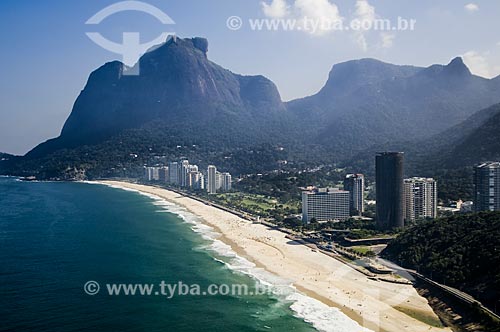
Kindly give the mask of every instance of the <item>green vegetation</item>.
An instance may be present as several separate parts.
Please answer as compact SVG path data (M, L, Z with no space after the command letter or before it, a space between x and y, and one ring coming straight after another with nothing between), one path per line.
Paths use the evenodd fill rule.
M375 254L369 247L365 246L354 246L350 248L348 249L350 249L355 253L361 256L373 257Z
M259 175L254 175L243 178L244 179L235 185L235 189L250 193L264 195L269 195L280 198L280 200L285 202L290 201L300 201L301 197L301 188L313 185L320 187L333 187L339 185L345 176L346 172L342 169L338 169L334 166L323 166L307 171L292 171Z
M214 195L210 196L210 199L226 206L236 208L243 211L263 217L271 217L281 222L286 216L300 213L300 202L296 201L292 201L285 203L281 202L278 198L268 196L238 192L233 193L227 193Z
M405 231L392 241L382 253L383 256L394 261L407 268L414 269L436 281L462 290L472 295L484 304L494 308L500 296L500 212L483 212L478 214L459 215L421 223Z

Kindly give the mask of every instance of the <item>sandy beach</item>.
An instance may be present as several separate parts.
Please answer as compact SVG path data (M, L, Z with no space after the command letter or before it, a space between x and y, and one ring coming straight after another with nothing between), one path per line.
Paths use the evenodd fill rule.
M99 183L132 189L158 196L185 208L202 219L207 224L222 234L221 240L232 247L235 252L257 265L278 276L291 280L296 288L305 294L341 311L364 327L376 332L381 331L389 332L452 331L447 328L440 328L429 325L423 321L438 321L438 319L424 298L420 296L411 285L396 284L373 280L332 258L291 241L281 232L259 224L255 224L229 213L203 203L167 190L149 186L113 181L103 181Z

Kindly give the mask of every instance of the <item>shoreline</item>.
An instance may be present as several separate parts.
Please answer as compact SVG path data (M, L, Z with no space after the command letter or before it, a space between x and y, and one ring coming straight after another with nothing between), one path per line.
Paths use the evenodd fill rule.
M403 307L407 310L422 314L431 320L439 321L439 319L427 302L411 285L392 284L371 280L361 273L332 258L285 238L285 234L260 224L256 224L213 206L208 205L200 201L163 188L118 181L96 181L95 183L126 189L131 189L148 194L152 194L184 208L201 219L202 223L214 228L220 235L220 241L230 246L235 253L274 275L290 280L295 288L303 294L339 311L364 328L379 332L422 331L452 331L448 328L434 327L414 318L399 309Z

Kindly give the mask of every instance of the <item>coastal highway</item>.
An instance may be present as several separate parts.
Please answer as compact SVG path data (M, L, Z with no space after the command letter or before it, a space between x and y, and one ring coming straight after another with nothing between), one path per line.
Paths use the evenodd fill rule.
M493 312L493 311L486 307L480 302L470 295L452 287L447 286L436 282L424 276L416 271L412 270L406 269L407 272L419 279L447 293L458 299L463 302L471 305L476 304L481 310L490 315L500 321L500 316Z

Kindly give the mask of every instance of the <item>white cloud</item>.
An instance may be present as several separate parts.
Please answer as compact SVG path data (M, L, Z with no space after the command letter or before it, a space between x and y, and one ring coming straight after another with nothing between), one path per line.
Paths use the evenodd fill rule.
M464 7L467 11L471 12L475 12L479 10L479 6L477 4L473 3L470 3L464 6L466 7Z
M324 36L339 30L338 28L343 26L348 27L344 20L337 5L331 0L264 0L261 4L264 15L269 18L274 19L291 19L296 21L301 30L315 36ZM379 45L384 48L390 48L393 44L395 34L387 32L377 33L371 30L375 26L376 20L380 18L377 14L375 7L370 4L369 0L356 0L354 9L351 20L359 29L350 28L349 34L353 41L362 51L367 51L369 47L369 40L380 38Z
M390 33L382 32L381 35L382 43L382 47L385 48L391 48L393 45L395 37L395 35Z
M373 23L376 17L375 11L375 7L370 5L367 0L358 0L356 3L355 19L357 19L363 22L369 22L370 24Z
M355 5L356 9L354 13L353 21L358 21L361 27L370 27L374 22L377 16L375 12L375 7L370 5L367 0L358 0ZM354 41L365 53L368 49L368 44L366 36L367 30L362 29L354 32Z
M295 0L294 7L298 16L302 22L302 24L308 24L304 21L315 22L317 28L308 30L309 33L319 36L325 35L333 31L330 28L342 22L343 18L340 14L340 12L336 4L332 3L328 0ZM308 26L312 26L310 23Z
M268 17L275 18L281 18L285 17L288 13L288 6L286 0L271 0L273 1L269 4L265 2L261 3L264 14Z
M481 54L475 51L468 51L463 55L463 59L465 63L474 74L487 78L491 78L496 76L492 74L492 70L490 66L486 57L489 54Z
M329 22L335 22L342 19L338 8L336 4L332 3L328 0L295 0L294 6L298 13L302 17L306 17L315 20L323 20Z
M294 0L292 4L290 4L285 0L272 0L270 3L266 2L261 2L264 15L270 18L286 18L295 19L302 28L302 30L313 35L324 35L335 30L331 27L338 27L343 19L337 6L335 3L330 2L330 0Z

